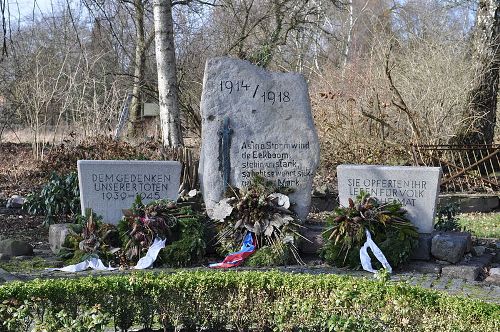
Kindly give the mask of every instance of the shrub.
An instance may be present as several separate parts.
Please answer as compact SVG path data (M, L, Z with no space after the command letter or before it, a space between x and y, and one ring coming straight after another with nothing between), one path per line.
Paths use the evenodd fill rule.
M61 176L53 172L48 183L44 185L40 192L33 193L27 196L26 201L23 206L30 214L45 215L45 224L55 223L59 217L72 217L80 213L80 199L78 181L78 177L76 172L72 172L65 176Z
M92 212L89 208L85 216L78 216L77 220L80 224L73 224L60 252L58 256L64 259L68 259L70 264L78 263L92 257L98 257L107 265L113 263L113 265L119 265L121 262L120 248L121 244L118 231L115 225L104 223L101 217Z
M30 326L48 326L52 317L65 317L65 321L76 326L88 326L87 330L101 331L103 325L110 324L125 331L135 324L151 327L155 322L169 328L192 330L217 330L260 331L264 330L285 331L465 331L497 332L500 325L500 305L457 297L400 283L389 283L345 276L290 274L280 272L192 271L169 274L135 273L128 275L101 277L87 277L76 279L37 280L25 283L15 282L0 286L0 327L8 331L28 330ZM96 318L94 326L90 327L89 313Z
M461 231L465 230L461 225L458 216L460 212L460 208L459 204L455 202L456 203L449 203L441 207L437 210L436 217L437 220L434 229L440 231Z
M263 246L252 255L247 260L244 264L245 266L256 267L266 267L279 266L286 265L290 261L291 261L290 257L291 253L287 250L281 252L273 246Z
M357 197L355 202L349 198L349 207L338 207L332 215L327 218L329 228L324 232L325 244L320 254L329 263L341 267L347 266L355 269L360 266L359 250L366 241L365 228L372 234L373 240L382 251L393 268L409 259L410 254L417 244L418 234L415 228L406 217L406 212L398 202L393 201L386 203L380 203L376 198L370 197L367 193L363 193Z
M172 240L172 231L177 225L177 216L179 212L178 208L174 201L164 200L153 201L145 205L143 204L139 195L138 195L130 210L125 215L119 223L118 227L123 244L126 257L128 261L137 262L139 258L143 255L152 244L156 237Z

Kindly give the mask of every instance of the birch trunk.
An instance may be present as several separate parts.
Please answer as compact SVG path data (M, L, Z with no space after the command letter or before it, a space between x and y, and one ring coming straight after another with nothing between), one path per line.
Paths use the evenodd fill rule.
M160 109L160 117L162 133L162 139L165 146L177 147L183 145L181 130L180 114L178 102L176 67L173 27L172 10L172 5L171 0L153 0L153 9L155 33L155 46L158 76L159 103Z
M452 143L466 144L492 144L494 137L494 131L496 122L497 100L499 77L500 51L499 45L500 39L500 0L480 0L478 6L475 29L472 44L472 63L474 67L474 78L471 89L468 93L468 105L464 112L464 121L457 135L452 141Z
M145 47L144 14L144 8L142 0L134 0L134 5L135 13L134 17L136 28L136 40L134 62L134 74L132 96L127 134L130 137L137 137L141 127L142 93L142 87L144 83L145 61Z
M345 46L343 54L343 56L342 77L344 77L345 71L350 53L350 49L352 40L352 36L354 25L353 10L354 12L353 4L352 0L348 2L349 13L348 14L348 29L347 33Z

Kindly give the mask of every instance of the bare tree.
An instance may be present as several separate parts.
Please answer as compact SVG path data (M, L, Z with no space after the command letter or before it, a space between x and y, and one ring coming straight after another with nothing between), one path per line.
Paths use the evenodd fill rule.
M476 24L472 40L472 63L474 67L474 80L471 88L468 93L468 103L465 108L463 122L455 138L451 142L466 144L492 144L494 137L496 120L500 57L500 0L480 0L477 11Z
M73 130L79 137L83 137L101 134L111 127L116 119L120 103L125 94L126 82L119 76L111 75L120 61L98 31L97 25L88 30L84 15L75 7L70 15L67 4L44 18L34 17L24 21L22 25L13 31L12 41L9 45L9 54L0 65L0 85L1 95L7 109L16 112L18 119L22 119L33 146L34 157L42 158L48 143L57 143L67 138Z
M296 57L289 50L288 46L298 39L305 30L313 30L319 34L326 31L322 26L324 22L324 18L328 8L344 8L343 2L339 0L311 1L287 0L221 0L221 6L213 12L214 24L214 33L220 38L216 41L222 45L221 53L248 60L262 67L268 67L276 62L275 58L278 54L285 60Z

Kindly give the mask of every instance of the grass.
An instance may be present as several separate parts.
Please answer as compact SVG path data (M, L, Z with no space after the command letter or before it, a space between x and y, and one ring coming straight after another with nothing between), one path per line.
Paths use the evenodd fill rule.
M52 263L47 261L40 257L32 257L34 258L23 260L12 260L5 262L0 262L0 268L1 268L8 272L31 272L37 270L41 270L47 268L54 267Z
M486 238L500 238L500 213L496 212L497 213L465 213L459 215L459 222L462 227L471 232L477 237Z

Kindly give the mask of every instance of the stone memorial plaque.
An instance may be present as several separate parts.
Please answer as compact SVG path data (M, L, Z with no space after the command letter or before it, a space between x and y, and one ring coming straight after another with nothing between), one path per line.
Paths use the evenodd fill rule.
M96 214L102 216L104 221L108 223L117 224L122 216L122 209L129 209L133 203L137 195L140 195L144 203L154 200L167 199L177 200L180 182L181 168L181 163L177 161L140 161L118 160L81 160L77 162L82 213L90 207Z
M339 199L341 206L348 206L348 198L354 198L364 191L377 198L382 202L396 201L401 203L408 212L407 216L410 220L417 228L420 233L429 233L433 232L435 211L440 185L441 168L437 167L380 166L370 165L339 165L337 168Z
M208 60L206 64L201 105L202 127L202 144L199 170L203 195L209 216L212 208L223 196L227 182L230 186L241 188L249 184L254 173L274 182L278 186L295 189L290 197L294 210L303 221L306 217L310 208L312 179L319 161L319 144L312 117L307 84L302 75L295 73L276 73L267 71L246 61L222 57Z

